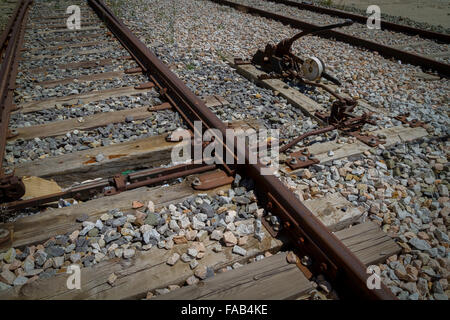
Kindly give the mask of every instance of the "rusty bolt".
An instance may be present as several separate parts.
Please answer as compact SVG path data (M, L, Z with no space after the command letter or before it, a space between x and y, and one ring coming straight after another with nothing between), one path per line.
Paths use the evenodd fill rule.
M299 237L298 241L300 245L301 244L304 244L305 241L303 237Z
M290 222L288 221L287 221L284 223L284 227L287 228L291 227L290 226Z
M327 264L323 262L320 264L320 269L323 273L324 272L327 270Z
M16 129L13 129L9 130L8 134L8 138L11 138L18 135L18 131Z
M197 177L193 180L192 184L193 186L197 186L201 185L201 180Z
M301 262L304 266L308 266L312 265L312 259L308 256L304 255L306 256L304 256L301 258Z

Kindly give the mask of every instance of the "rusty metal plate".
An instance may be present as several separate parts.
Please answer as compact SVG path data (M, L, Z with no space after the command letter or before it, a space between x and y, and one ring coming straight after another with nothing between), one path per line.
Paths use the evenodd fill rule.
M420 127L425 127L425 123L416 119L414 119L410 121L407 120L407 117L410 115L408 114L404 115L400 115L395 117L395 119L405 124L407 124L411 127L413 128Z
M348 134L356 138L362 142L372 147L376 147L377 146L380 144L383 144L387 142L380 139L373 135L361 135L359 131L354 131L352 132L345 132Z
M286 164L293 170L294 170L310 166L311 165L320 163L320 161L311 154L308 149L304 149L297 152L291 153L289 157L286 161Z
M261 221L264 226L269 233L273 238L276 238L278 236L279 232L279 231L274 230L274 229L270 222L265 219L261 219Z
M325 112L321 112L317 111L315 112L315 116L324 122L327 122L328 116L329 118L329 113Z
M150 82L146 82L136 86L134 88L139 90L144 89L150 89L154 87L156 85L153 82L149 81Z
M141 67L136 67L138 68L132 68L125 70L125 74L131 74L142 73L143 71Z
M170 103L166 102L163 103L159 105L149 107L147 110L152 112L155 111L165 110L172 109L172 105Z
M7 139L10 139L19 135L18 131L15 129L8 129L7 135Z
M196 177L192 183L193 188L196 190L208 190L212 189L232 183L235 178L227 175L224 171L216 171L210 173L204 174L198 177Z

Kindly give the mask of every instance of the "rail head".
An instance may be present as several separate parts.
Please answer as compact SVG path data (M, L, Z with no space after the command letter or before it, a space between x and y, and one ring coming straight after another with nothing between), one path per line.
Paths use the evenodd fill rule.
M0 155L3 160L4 157L9 129L8 129L11 110L13 105L13 93L17 74L18 58L20 54L20 48L23 40L26 20L29 7L32 2L31 0L21 0L18 4L16 9L0 39L1 50L0 54L2 57L0 71ZM2 161L0 164L0 202L15 200L20 199L25 193L25 188L20 178L16 177L13 173L5 172Z

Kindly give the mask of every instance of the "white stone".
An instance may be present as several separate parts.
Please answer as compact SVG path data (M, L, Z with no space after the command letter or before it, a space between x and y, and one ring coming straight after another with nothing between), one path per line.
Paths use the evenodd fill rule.
M214 230L213 231L210 236L211 239L214 240L220 241L221 240L223 236L223 232L220 230L216 230L218 229Z
M174 253L172 256L171 255L167 261L167 265L168 264L172 266L179 260L180 256L178 253Z
M244 256L246 255L247 251L243 248L239 246L235 245L233 248L232 252L236 254L238 254Z

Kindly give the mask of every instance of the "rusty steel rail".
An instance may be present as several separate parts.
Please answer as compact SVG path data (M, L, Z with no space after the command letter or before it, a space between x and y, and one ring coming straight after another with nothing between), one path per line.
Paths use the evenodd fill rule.
M328 39L332 38L338 41L365 48L377 52L386 58L394 58L405 63L422 67L426 71L434 71L445 77L450 77L450 65L427 57L405 51L381 44L375 42L343 33L343 32L332 30L327 30L316 35ZM243 12L254 14L283 23L302 30L316 29L318 25L309 23L301 20L285 16L253 7L225 0L210 0L210 1L223 5L229 6Z
M243 155L234 148L230 149L223 140L219 140L226 152L233 152L234 158L244 157L246 163L235 168L245 176L252 178L255 182L256 191L266 208L281 217L286 231L298 248L301 253L312 258L312 268L327 275L332 282L340 286L342 296L360 299L395 299L394 295L384 285L379 289L369 290L366 284L369 274L366 273L366 268L346 246L321 223L294 195L275 175L261 175L261 170L264 166L260 163L251 164L249 160L250 155L247 147ZM163 63L123 24L114 16L101 0L88 0L88 3L139 63L144 70L149 73L157 85L170 101L177 103L176 107L191 128L193 120L199 120L208 128L216 128L225 136L226 126L172 71Z
M172 106L181 116L191 130L195 133L197 130L193 123L196 121L202 122L204 131L214 128L224 132L226 127L206 106L203 101L197 98L192 91L184 85L184 83L163 63L119 20L114 15L106 5L101 1L94 1L88 0L89 4L101 19L103 20L110 30L128 51L138 64L142 70L155 84L161 95L165 97ZM234 170L229 166L224 164L224 168L228 174L233 174ZM236 157L231 149L225 148L225 153L231 157ZM203 137L203 131L198 134ZM222 140L218 136L216 140Z
M19 199L25 192L22 181L11 173L4 172L3 163L7 139L10 132L8 128L10 116L13 106L13 94L15 87L16 77L18 69L18 59L24 36L26 18L31 0L21 0L18 4L16 9L0 39L0 55L2 56L0 72L0 156L2 161L0 163L0 201L7 199Z
M300 9L334 16L342 18L349 19L353 20L353 21L365 24L367 21L368 17L366 16L348 12L341 10L319 6L310 3L302 2L298 2L287 0L265 0L267 1L286 5L296 7ZM442 42L447 44L450 43L450 35L442 33L417 28L406 25L398 24L382 20L380 25L382 29L390 30L404 33L412 35L418 35L424 38L435 40Z

